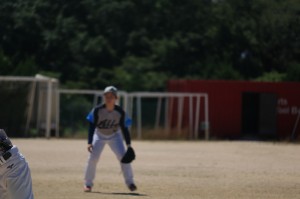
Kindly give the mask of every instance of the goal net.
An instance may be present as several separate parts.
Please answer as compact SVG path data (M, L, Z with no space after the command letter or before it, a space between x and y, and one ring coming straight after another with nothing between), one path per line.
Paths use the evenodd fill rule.
M128 94L128 108L129 114L133 119L133 124L132 129L133 131L139 139L146 138L155 138L168 139L172 138L177 139L179 138L184 139L209 139L209 126L208 103L208 95L205 93L181 93L159 92L137 92Z
M208 101L208 95L204 93L179 93L157 92L140 92L128 93L124 91L118 91L118 102L126 112L128 117L132 121L129 127L133 137L140 139L176 139L180 138L187 139L201 139L199 138L209 139ZM60 89L60 131L61 135L67 137L78 137L82 138L87 137L88 122L85 119L92 108L99 104L103 103L103 91L99 90L80 90Z
M50 138L51 134L58 135L59 130L58 128L59 124L58 117L58 105L59 105L57 92L58 88L58 80L40 75L36 75L35 77L0 76L0 108L1 112L0 117L0 127L6 130L10 137L17 137L39 136L44 135Z
M78 137L82 138L87 136L88 123L85 118L92 108L98 104L103 103L103 91L99 90L80 90L60 89L58 80L40 75L33 77L14 77L0 76L0 127L6 130L10 136L17 137L40 136L44 136L48 138L52 136L74 137ZM131 126L129 126L133 137L140 139L171 139L169 138L197 139L202 138L209 139L208 95L204 93L180 93L158 92L138 92L128 93L124 91L118 91L119 97L118 102L127 113L127 117L131 119Z

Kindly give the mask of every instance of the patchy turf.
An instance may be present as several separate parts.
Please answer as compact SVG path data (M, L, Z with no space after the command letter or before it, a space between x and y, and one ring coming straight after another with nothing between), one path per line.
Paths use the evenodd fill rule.
M108 146L104 150L98 165L94 189L92 193L83 193L83 181L84 169L88 154L85 140L69 140L61 139L57 140L31 139L13 139L14 144L18 146L29 162L32 174L35 198L40 199L97 199L102 198L121 199L132 198L179 199L202 198L206 199L215 198L239 198L251 199L255 198L268 199L287 198L291 199L300 197L300 160L299 155L300 145L295 144L260 142L226 142L220 141L214 142L162 141L132 141L138 158L132 165L133 167L138 191L131 193L124 184L119 164Z

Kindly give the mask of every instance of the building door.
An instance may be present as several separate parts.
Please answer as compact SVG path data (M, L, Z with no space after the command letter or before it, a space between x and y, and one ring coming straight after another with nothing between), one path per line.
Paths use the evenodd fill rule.
M242 94L242 133L243 137L247 137L256 139L263 138L276 138L276 116L277 96L272 93L264 93L246 92Z

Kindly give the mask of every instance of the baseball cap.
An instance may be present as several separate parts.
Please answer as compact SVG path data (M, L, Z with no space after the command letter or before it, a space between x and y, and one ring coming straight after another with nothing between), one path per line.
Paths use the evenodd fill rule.
M107 86L104 90L104 94L109 93L113 93L116 97L117 95L117 88L113 86Z

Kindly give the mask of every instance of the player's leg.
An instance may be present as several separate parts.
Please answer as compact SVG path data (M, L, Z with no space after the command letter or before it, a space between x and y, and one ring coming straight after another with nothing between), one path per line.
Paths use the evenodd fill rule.
M0 169L0 188L1 198L4 197L2 198L7 198L6 185L6 180L5 182L4 178L6 176L2 175L2 172L5 172L3 171L1 171L1 167ZM4 168L5 168L4 166L3 170Z
M121 133L117 133L108 143L110 147L115 154L120 163L122 171L125 181L126 185L129 187L132 185L134 185L133 173L132 169L131 164L125 164L121 163L121 160L125 153L126 153L126 149L125 149Z
M7 187L7 194L8 198L13 199L19 199L21 198L32 199L34 198L32 188L32 182L30 168L29 170L28 164L25 159L21 156L20 157L20 158L10 165L9 164L11 171L9 171L6 179Z
M85 171L85 179L84 177L85 182L85 186L93 187L93 183L96 173L96 167L100 157L101 152L102 152L105 145L105 141L101 140L95 132L93 139L93 144L92 142L93 148L92 154L91 152L89 155L89 159L88 157L87 165Z

